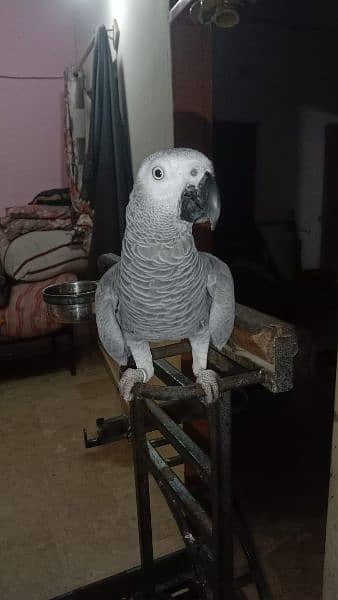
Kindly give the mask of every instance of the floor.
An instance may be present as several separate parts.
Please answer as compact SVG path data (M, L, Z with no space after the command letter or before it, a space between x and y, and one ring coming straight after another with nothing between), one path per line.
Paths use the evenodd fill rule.
M1 442L0 465L0 599L5 600L45 600L138 563L136 515L130 445L126 442L89 450L84 450L81 427L86 426L95 434L95 419L121 413L119 399L98 350L93 345L82 349L77 376L73 378L65 369L5 377L0 382L0 428ZM253 403L249 397L237 398L234 419L234 471L243 506L250 519L275 600L320 600L327 491L326 487L328 454L330 427L322 402L318 405L314 395L307 399L310 418L305 418L304 404L292 394L274 401L263 394ZM180 547L178 534L168 510L157 489L152 485L155 543L158 556ZM292 422L288 410L294 411Z
M275 600L320 600L322 596L322 579L325 544L325 536L334 398L336 351L326 356L318 357L307 376L296 382L295 391L275 396L258 390L238 399L239 409L236 413L236 399L233 403L234 420L233 433L234 478L243 509L249 519Z
M0 468L0 600L45 600L138 563L137 527L130 443L124 442L89 450L84 449L82 427L87 425L95 434L95 419L121 413L118 396L107 374L99 353L93 348L88 348L80 360L77 377L73 377L64 369L50 373L0 381L0 435L1 439ZM154 526L156 549L159 555L179 547L177 532L159 492L152 486L155 511Z

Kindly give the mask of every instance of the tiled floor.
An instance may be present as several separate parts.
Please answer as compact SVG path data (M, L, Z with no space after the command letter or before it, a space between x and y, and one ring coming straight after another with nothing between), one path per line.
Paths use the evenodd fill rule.
M112 416L121 412L117 393L106 371L98 351L94 347L83 350L76 378L63 369L54 372L0 381L0 596L1 600L47 600L52 597L136 564L138 560L137 527L130 445L126 442L85 451L83 444L82 427L87 426L95 432L95 418ZM242 447L234 466L240 477L239 485L244 506L252 520L257 541L276 600L320 600L325 514L325 490L318 490L314 479L319 468L315 460L309 474L300 460L300 480L287 474L290 464L307 455L302 442L294 447L292 440L297 438L295 426L279 435L279 442L288 446L293 458L283 450L273 458L276 435L271 426L263 422L266 439L260 442L249 431L262 426L258 418L250 420L250 414L235 427L234 449ZM180 545L176 527L158 490L152 485L156 550L161 554L169 552ZM283 410L279 403L277 419ZM311 461L315 454L312 449L310 456Z
M100 416L107 417L121 412L117 393L108 376L99 353L93 349L86 352L80 363L77 376L73 377L65 371L0 382L0 436L1 440L0 467L0 600L44 600L136 564L138 560L136 511L130 446L128 442L87 450L83 446L82 427L89 425L95 433L95 419ZM155 508L154 528L157 552L164 553L178 547L179 543L176 528L158 491L153 488L153 501Z

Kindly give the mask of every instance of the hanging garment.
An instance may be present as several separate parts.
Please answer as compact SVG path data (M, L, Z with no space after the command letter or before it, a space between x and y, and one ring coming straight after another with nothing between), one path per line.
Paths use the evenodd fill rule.
M86 144L85 90L84 81L84 74L80 69L74 72L73 68L69 68L64 72L65 90L65 147L67 171L70 197L73 208L78 217L74 226L73 241L76 244L81 244L88 254L91 243L92 224L92 209L88 202L83 200L82 195L83 167L85 158Z
M111 252L119 254L125 226L125 211L132 185L131 165L127 129L124 125L121 117L117 67L116 60L113 63L106 28L101 25L96 34L93 61L90 124L88 145L83 174L82 199L88 200L94 211L94 222L90 258L90 273L92 277L97 271L97 259L101 254Z
M84 90L84 74L80 69L74 74L73 68L68 68L64 73L65 85L65 145L67 165L67 171L70 183L70 190L72 201L77 202L79 198L82 186L83 167L85 155L86 134L85 119Z

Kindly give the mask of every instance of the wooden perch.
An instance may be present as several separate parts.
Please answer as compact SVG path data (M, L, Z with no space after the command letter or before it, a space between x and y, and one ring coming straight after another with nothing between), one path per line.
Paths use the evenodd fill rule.
M284 392L292 389L293 385L294 358L298 350L296 333L292 326L274 317L267 315L248 307L237 304L235 324L232 336L222 352L232 360L246 367L254 366L263 368L266 373L266 379L265 386L273 392Z
M235 326L231 337L228 343L220 353L211 347L209 355L212 362L217 364L217 355L221 354L243 367L254 369L260 368L264 370L265 376L262 385L274 393L288 391L293 388L294 359L298 349L295 331L292 326L277 319L237 303ZM190 351L190 345L188 340L159 347L157 342L152 348L152 353L154 361L163 357L176 357ZM108 370L117 384L120 377L119 367L100 345ZM170 360L179 368L178 358Z

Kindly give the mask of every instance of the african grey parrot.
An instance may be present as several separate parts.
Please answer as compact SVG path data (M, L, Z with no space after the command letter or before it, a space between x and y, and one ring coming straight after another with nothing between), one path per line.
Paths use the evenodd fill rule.
M204 388L208 402L218 395L217 373L207 369L207 356L210 339L217 348L222 348L231 335L234 321L234 296L232 276L226 264L212 255L197 251L192 233L192 223L210 220L212 229L216 225L220 212L220 202L211 161L198 151L186 149L173 149L155 153L144 160L138 172L126 212L126 227L122 246L121 259L103 275L98 284L96 295L96 317L99 337L108 354L120 365L125 365L131 352L137 368L125 370L118 387L125 400L130 400L134 384L139 381L146 382L155 374L149 345L149 341L188 338L192 347L193 369L196 381Z

